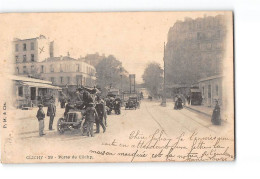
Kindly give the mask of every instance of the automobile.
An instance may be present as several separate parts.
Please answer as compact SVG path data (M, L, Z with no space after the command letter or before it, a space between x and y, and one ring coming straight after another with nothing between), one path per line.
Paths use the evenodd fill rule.
M137 97L129 97L128 101L126 102L125 109L135 109L140 107L139 102Z
M63 117L58 120L57 125L57 130L59 134L63 134L65 131L81 129L82 134L84 132L83 125L85 120L83 115L83 111L81 110L73 110L71 111L70 111Z

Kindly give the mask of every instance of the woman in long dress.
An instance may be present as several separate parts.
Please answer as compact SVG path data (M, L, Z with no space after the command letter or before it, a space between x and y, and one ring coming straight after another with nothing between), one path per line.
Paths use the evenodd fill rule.
M217 125L221 125L220 111L220 107L217 100L216 99L216 104L214 109L213 112L211 120L212 124Z

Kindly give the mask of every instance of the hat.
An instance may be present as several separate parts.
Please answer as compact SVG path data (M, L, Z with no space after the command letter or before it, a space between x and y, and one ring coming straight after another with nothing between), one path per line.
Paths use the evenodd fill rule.
M43 105L41 104L39 104L38 107L43 107Z

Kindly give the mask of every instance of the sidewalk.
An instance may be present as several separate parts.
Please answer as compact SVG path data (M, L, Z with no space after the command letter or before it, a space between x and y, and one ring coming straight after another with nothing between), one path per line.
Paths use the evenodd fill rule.
M183 107L189 110L197 112L205 115L209 117L211 117L214 109L213 107L200 106L198 105L199 106L191 105L186 105Z

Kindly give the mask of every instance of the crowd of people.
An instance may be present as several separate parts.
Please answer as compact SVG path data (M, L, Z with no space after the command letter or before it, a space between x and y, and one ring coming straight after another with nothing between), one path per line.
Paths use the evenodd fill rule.
M107 115L111 115L113 109L117 115L121 114L121 98L108 97L102 98L100 94L100 91L95 88L94 89L84 88L78 88L71 97L67 97L63 94L60 101L61 105L61 108L65 108L64 113L64 118L66 117L69 111L73 110L77 110L82 112L83 117L82 126L83 130L82 134L89 136L94 137L94 128L93 130L94 122L96 125L96 133L100 133L100 125L105 133L107 125L108 127L107 120ZM44 131L44 122L45 114L43 110L43 105L39 105L39 109L36 116L39 122L39 135L41 136L45 135L43 131ZM47 110L47 114L50 118L49 125L49 130L53 130L52 126L56 112L56 107L52 98Z

